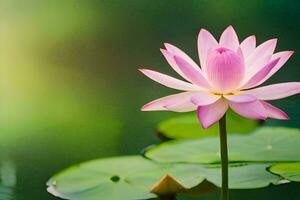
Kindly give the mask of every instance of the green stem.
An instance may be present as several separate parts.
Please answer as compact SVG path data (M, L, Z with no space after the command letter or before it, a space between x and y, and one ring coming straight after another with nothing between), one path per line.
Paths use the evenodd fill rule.
M220 142L221 151L221 155L222 173L222 183L221 200L228 200L229 193L228 188L228 156L227 139L226 120L226 114L220 119L219 124Z

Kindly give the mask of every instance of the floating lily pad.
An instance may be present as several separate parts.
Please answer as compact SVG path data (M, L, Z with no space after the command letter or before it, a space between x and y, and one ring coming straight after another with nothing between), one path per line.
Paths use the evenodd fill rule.
M84 163L70 168L56 175L48 181L48 191L54 195L65 199L80 200L97 200L102 199L119 200L146 199L155 197L157 195L151 194L149 190L144 189L128 183L126 180L127 177L135 173L155 168L157 168L157 165L139 156L128 156L124 157L101 159Z
M159 181L157 181L157 177L161 177L161 174L166 174L163 172L167 169L160 170L156 170L151 172L145 172L136 176L129 177L129 182L146 186L151 186L155 190L161 183L166 182L173 183L165 186L174 185L174 188L184 186L184 188L181 188L180 192L186 192L185 187L186 188L191 188L198 184L200 186L205 183L204 179L218 187L221 187L221 165L181 164L172 164L174 165L169 165L166 176ZM229 164L229 189L250 189L266 187L271 184L279 184L282 178L268 172L267 168L271 165L267 163L242 163L238 164ZM157 183L153 186L152 186L155 181Z
M162 195L173 193L185 192L190 189L196 186L205 180L205 175L203 172L203 168L201 165L189 164L161 164L158 168L150 170L145 171L132 176L128 177L128 182L135 185L139 185L145 188L145 189L149 189L153 192Z
M266 169L271 164L253 163L250 164L240 165L237 166L233 165L229 167L229 188L232 189L250 189L261 188L269 186L271 184L275 184L275 185L280 183L281 178L268 172ZM205 172L207 177L207 180L212 183L219 187L221 187L222 176L221 175L221 171L220 167L215 167L217 168L212 167L214 168L206 168Z
M221 170L220 165L182 164L158 164L150 161L139 156L127 156L125 157L101 159L84 163L70 168L60 173L49 180L48 185L48 191L54 195L65 199L80 200L95 200L104 199L117 200L146 199L153 198L157 195L165 195L181 193L197 194L201 194L213 191L216 186L221 187ZM253 164L231 164L229 167L229 187L232 189L244 189L265 187L272 183L277 184L282 178L270 173L266 169L270 164Z
M76 200L92 200L101 198L114 200L139 199L146 199L160 195L173 194L183 192L188 193L190 189L194 188L205 180L201 165L189 164L158 164L143 158L140 156L126 156L124 157L120 157L101 159L84 163L70 168L60 173L49 180L48 185L48 191L54 195L62 198ZM215 188L213 185L205 184L205 187L198 188L198 194L204 193ZM196 189L191 192L195 193Z
M251 134L243 135L228 135L229 161L232 162L243 162L247 161L258 162L289 161L300 161L300 129L275 127L264 127ZM145 156L158 162L171 163L181 162L190 163L220 163L220 154L219 137L209 137L198 139L188 140L170 141L149 149L145 152Z
M219 128L217 123L208 129L203 129L200 124L198 120L195 112L186 114L166 120L162 122L158 125L158 132L164 136L168 138L175 139L180 139L197 138L202 137L213 136L218 135ZM259 122L254 120L247 119L239 116L232 112L227 113L228 133L235 133L244 134L249 133L255 130L259 124Z
M300 162L296 162L294 163L284 163L273 165L270 169L271 172L279 175L290 181L300 182Z

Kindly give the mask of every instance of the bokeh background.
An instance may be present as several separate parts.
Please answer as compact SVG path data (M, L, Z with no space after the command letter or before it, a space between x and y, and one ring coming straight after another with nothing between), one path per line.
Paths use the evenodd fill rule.
M223 29L232 24L239 34L240 40L251 34L257 34L258 43L274 37L279 38L277 50L296 50L295 54L288 62L268 83L288 81L300 81L300 22L300 1L284 0L253 0L249 1L231 0L190 0L186 1L172 0L47 0L0 0L0 158L2 163L9 162L16 170L16 184L13 195L19 200L57 199L46 192L45 184L49 177L68 166L86 160L116 155L137 154L146 146L158 142L154 134L156 124L160 121L176 114L164 112L142 113L139 108L146 102L176 91L162 87L146 78L137 72L137 67L147 67L174 75L159 51L164 42L169 42L183 49L197 61L196 38L201 27L205 27L218 37ZM300 194L300 184L290 184L278 187L273 186L267 189L240 191L232 191L232 199L298 199ZM296 96L274 103L289 113L291 120L286 122L268 121L269 125L300 127L300 97ZM217 199L218 194L214 193L202 198L208 200ZM181 199L193 199L188 196Z

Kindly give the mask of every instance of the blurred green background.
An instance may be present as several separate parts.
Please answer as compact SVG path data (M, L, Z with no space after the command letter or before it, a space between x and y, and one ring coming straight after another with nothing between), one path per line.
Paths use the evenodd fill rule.
M217 37L231 23L239 34L240 40L251 34L256 34L259 43L274 37L279 38L277 50L296 50L295 54L288 62L269 82L299 81L300 71L300 39L300 2L289 0L254 0L250 1L230 0L225 1L217 0L161 1L157 0L44 0L0 0L0 161L8 160L15 164L17 172L17 182L15 193L17 200L56 199L46 192L45 184L49 177L68 166L86 160L114 155L137 154L145 146L158 142L154 134L155 125L161 120L177 114L164 112L141 113L139 109L145 103L153 99L176 92L160 86L138 73L136 69L141 66L174 75L159 51L165 41L182 48L197 61L196 37L201 27L205 27ZM300 184L291 184L278 187L274 186L266 189L241 191L232 191L232 199L298 199L300 192ZM289 113L291 120L286 122L268 121L269 125L278 125L300 127L300 97L296 96L274 103ZM215 193L202 198L215 200L219 194Z

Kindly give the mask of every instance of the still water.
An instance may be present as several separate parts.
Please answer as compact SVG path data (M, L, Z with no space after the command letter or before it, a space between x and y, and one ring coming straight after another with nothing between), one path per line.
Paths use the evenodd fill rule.
M300 57L297 53L300 49L299 35L300 3L293 1L241 1L235 0L223 2L217 1L191 1L182 3L181 1L162 1L156 2L144 0L120 1L69 1L65 0L41 1L0 0L0 157L2 163L10 163L6 169L5 174L12 174L10 181L13 189L8 191L9 195L19 200L46 200L56 199L46 192L46 181L55 173L73 164L92 159L116 155L137 154L146 146L159 142L154 133L156 124L161 120L176 115L175 113L141 113L139 109L145 102L174 92L149 81L136 71L138 67L147 67L174 75L158 50L164 42L170 42L185 50L196 60L196 37L200 28L205 27L217 35L229 24L233 24L242 39L251 34L256 34L259 42L275 37L279 38L278 50L296 50L296 55L268 82L299 81ZM231 196L233 200L299 199L300 191L300 184L288 184L256 190L232 190ZM300 96L274 103L289 113L291 120L287 122L269 121L268 125L277 125L299 127L300 115L299 108ZM218 192L200 198L204 200L218 199ZM192 197L179 197L179 199L201 199Z

